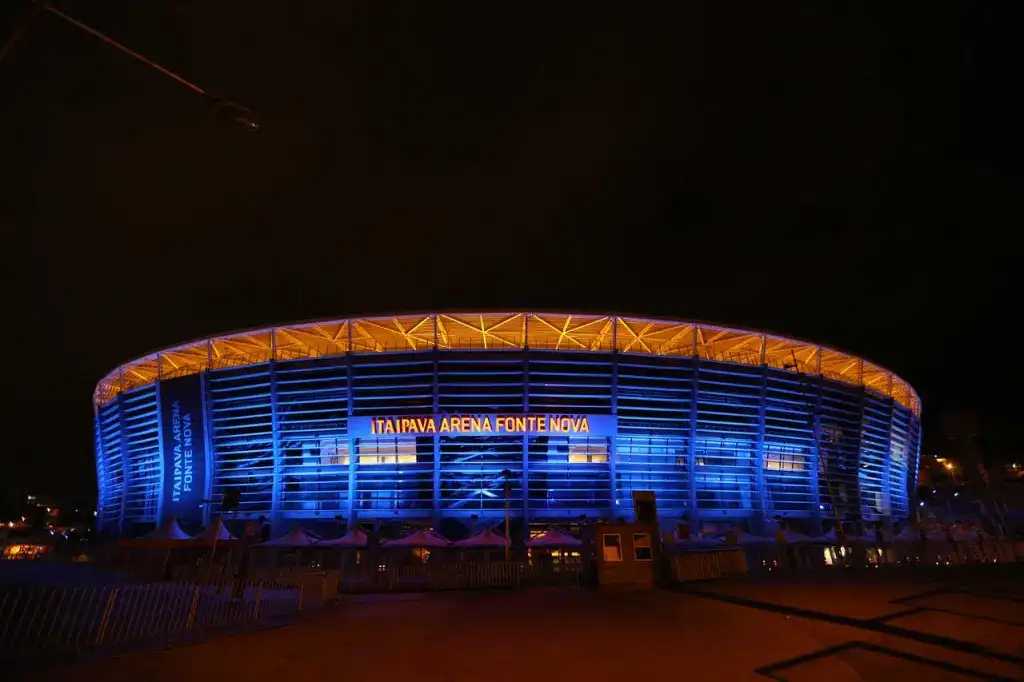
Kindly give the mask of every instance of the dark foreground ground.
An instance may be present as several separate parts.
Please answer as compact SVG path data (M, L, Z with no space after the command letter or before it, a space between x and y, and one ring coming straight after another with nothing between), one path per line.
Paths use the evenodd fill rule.
M78 682L217 680L309 680L338 679L407 680L449 682L554 679L629 682L644 680L751 680L782 679L795 681L1024 679L1024 580L1013 574L983 575L937 581L890 576L766 579L694 584L688 591L615 593L541 589L515 592L414 594L345 598L340 605L284 627L162 650L132 653L112 659L76 662L16 673L15 679L74 679Z

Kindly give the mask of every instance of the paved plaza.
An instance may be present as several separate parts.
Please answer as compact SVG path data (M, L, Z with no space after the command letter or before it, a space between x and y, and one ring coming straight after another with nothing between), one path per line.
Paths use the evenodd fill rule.
M364 678L382 680L415 679L421 682L499 681L560 677L584 680L790 680L794 682L898 679L929 680L1024 679L1024 582L1017 574L1001 574L928 580L903 576L838 576L794 579L774 578L694 583L682 591L608 593L574 589L542 589L486 593L462 592L345 597L339 605L285 626L160 650L124 654L116 658L60 664L51 672L54 680L69 672L76 680L170 682L211 679L255 680Z

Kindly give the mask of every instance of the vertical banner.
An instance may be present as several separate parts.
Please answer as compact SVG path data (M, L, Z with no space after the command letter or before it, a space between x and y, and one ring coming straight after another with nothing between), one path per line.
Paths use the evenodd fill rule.
M182 521L202 523L201 503L204 497L206 471L205 438L201 375L195 374L161 382L159 387L164 471L163 502L163 520L176 516Z

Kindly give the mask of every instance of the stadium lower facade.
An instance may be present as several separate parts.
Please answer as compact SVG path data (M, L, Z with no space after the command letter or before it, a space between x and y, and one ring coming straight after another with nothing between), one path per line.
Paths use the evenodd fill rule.
M662 522L760 522L768 518L867 521L907 518L913 502L920 446L920 403L912 388L893 373L866 360L819 345L758 332L689 322L604 315L514 312L425 314L313 322L229 334L159 351L119 367L100 382L94 395L99 528L106 532L129 532L174 516L187 524L207 524L224 494L238 493L238 518L264 518L280 524L327 521L442 523L445 519L503 519L505 512L526 525L633 517L633 492L653 490Z

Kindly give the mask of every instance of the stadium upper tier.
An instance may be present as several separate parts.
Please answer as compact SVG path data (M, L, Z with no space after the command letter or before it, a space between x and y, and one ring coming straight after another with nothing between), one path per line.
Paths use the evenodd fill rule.
M887 369L853 355L818 344L760 332L685 321L587 314L513 312L411 314L308 322L229 333L157 351L116 368L98 383L94 400L101 405L120 393L165 379L197 373L209 369L355 353L405 352L430 350L503 349L514 350L526 348L588 352L612 352L694 357L750 365L763 365L860 386L893 399L918 415L921 402L911 386Z

